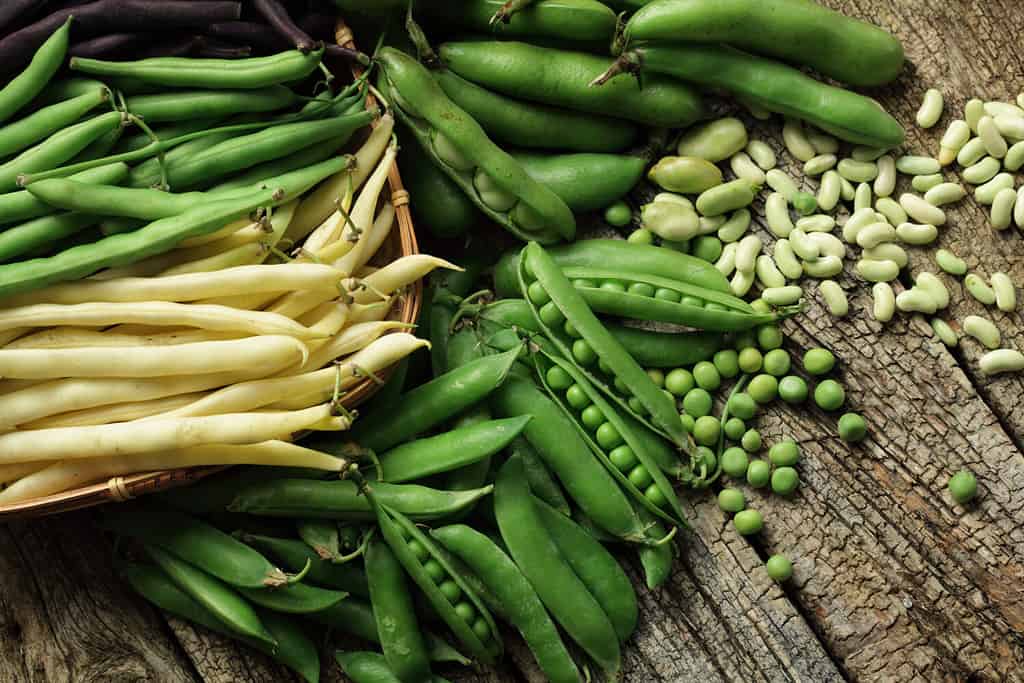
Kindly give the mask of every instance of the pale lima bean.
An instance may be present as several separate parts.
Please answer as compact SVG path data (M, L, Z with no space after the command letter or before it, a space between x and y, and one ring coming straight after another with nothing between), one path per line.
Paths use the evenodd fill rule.
M966 189L958 183L950 182L943 182L927 190L924 196L925 201L934 206L939 207L960 201L966 196Z
M748 136L745 126L739 119L727 117L696 126L685 133L680 140L677 146L677 152L679 156L697 157L713 162L718 162L727 159L737 152L745 148L748 142Z
M967 271L967 266L966 262L947 249L939 249L935 255L936 262L942 270L952 275L959 276L963 276Z
M935 313L937 309L934 299L925 291L917 287L913 287L902 292L896 297L896 305L899 310L905 312L917 312L930 315Z
M876 148L861 146L855 146L851 152L851 157L856 161L868 162L876 160L888 152L888 148Z
M1018 107L1024 108L1024 92L1018 94L1016 98L1016 102Z
M982 304L987 305L993 305L996 301L995 292L981 277L974 273L969 273L964 280L964 285L970 295Z
M822 154L814 157L804 163L803 170L804 174L811 177L822 175L824 172L834 168L838 162L837 157L833 154Z
M960 166L967 167L971 166L982 160L986 156L986 152L984 143L979 137L974 137L965 144L958 153L956 158L957 162Z
M803 292L800 286L791 285L790 286L766 288L762 291L761 298L767 303L774 306L782 306L794 304L802 298Z
M897 168L895 160L892 156L887 154L879 158L877 162L878 168L878 175L874 182L874 192L877 197L889 197L894 192L897 178Z
M949 293L943 282L934 274L928 272L923 272L918 274L915 280L915 286L920 289L926 292L935 302L937 309L943 309L948 307L950 298Z
M1019 141L1024 139L1024 118L1017 116L1012 116L1005 114L999 114L994 119L997 129L1002 136L1009 139Z
M816 214L799 218L796 222L795 227L807 233L812 232L831 232L835 226L835 220L830 216L823 214Z
M854 202L854 211L856 212L862 209L871 207L873 202L872 186L868 183L859 183L856 188Z
M788 239L783 238L776 241L773 250L774 261L779 270L790 280L795 280L800 278L804 272L801 264L797 258Z
M815 150L817 154L834 154L838 152L839 148L839 144L837 139L812 126L805 124L805 133Z
M778 192L773 192L768 197L765 204L765 215L767 224L770 231L778 237L784 238L788 236L794 227L789 211L789 205L785 196Z
M895 262L887 260L882 261L876 260L861 259L857 262L856 267L857 272L861 277L870 282L878 283L889 282L894 280L898 277L900 268Z
M876 221L876 215L874 210L869 206L856 211L847 220L843 227L842 232L843 239L850 244L856 243L856 239L860 230Z
M766 180L769 187L776 192L782 195L789 203L799 191L799 188L793 178L784 172L778 169L772 169L766 172Z
M759 186L765 185L766 177L764 172L750 157L746 152L738 152L730 158L730 167L737 178L743 178Z
M927 129L933 127L938 122L942 115L944 104L942 93L936 89L928 89L925 94L921 105L916 115L916 121L919 127Z
M834 277L842 272L843 268L843 264L842 260L832 255L825 255L812 262L805 261L803 265L803 271L806 276L817 278L827 278Z
M996 101L989 101L984 104L984 109L987 114L993 117L1001 116L1024 117L1024 110L1012 103Z
M898 171L906 175L928 175L936 173L940 171L941 167L937 159L925 156L905 155L898 158L895 163Z
M886 282L878 282L872 287L873 301L873 317L880 322L887 322L891 320L895 312L895 294L891 286Z
M857 244L861 247L867 249L878 245L885 242L893 242L896 238L896 232L895 228L887 223L874 223L865 227L858 232L857 239Z
M735 269L736 255L738 244L734 242L725 245L721 254L715 264L715 268L725 276L729 276Z
M994 349L998 348L1001 342L1001 335L996 325L989 320L980 316L974 315L969 315L964 320L962 325L965 333L974 338L988 349Z
M876 211L882 214L890 224L894 226L907 221L907 215L898 202L889 197L882 197L877 200L875 206Z
M950 123L940 142L940 148L938 159L941 166L947 166L951 164L956 160L956 156L963 147L971 138L971 130L967 123L959 118Z
M797 227L789 235L789 242L795 254L802 260L812 262L818 259L820 253L817 244L808 239L806 233Z
M944 225L946 221L946 216L943 210L933 206L924 200L922 197L908 193L904 193L900 198L899 202L901 206L911 219L919 223L926 223L938 226Z
M761 239L756 235L751 234L744 237L738 244L735 264L737 270L743 273L751 273L755 271L756 258L760 254L763 244Z
M985 109L984 102L977 98L973 98L966 103L964 113L964 118L973 132L977 133L979 121L985 114Z
M720 216L728 212L750 205L759 189L757 185L746 179L741 178L709 189L700 194L694 204L701 215L709 217L714 216Z
M641 207L641 225L663 239L671 241L684 241L695 237L699 231L699 217L689 201L682 197L665 193L660 193L654 197L654 201Z
M753 272L745 273L741 271L737 270L734 274L730 283L730 287L733 294L738 297L744 297L749 291L753 285L755 280L755 276Z
M826 305L832 315L838 317L843 317L847 315L849 311L849 304L847 296L841 286L833 280L823 280L819 285L819 290Z
M777 160L775 152L769 145L762 141L758 140L750 140L746 148L746 152L763 171L767 171L775 168L777 164Z
M984 145L988 155L997 159L1002 159L1007 152L1008 147L1005 139L999 131L994 119L991 116L985 115L978 121L978 134Z
M839 162L837 169L841 176L852 182L861 182L866 183L874 181L878 174L878 164L871 162L862 162L847 158Z
M1007 171L1016 172L1024 166L1024 141L1020 141L1011 146L1003 160L1004 167Z
M772 257L766 254L762 254L757 257L755 267L755 271L758 280L764 288L777 288L786 286L786 279L776 266Z
M718 238L724 243L729 243L738 241L748 230L750 226L752 218L750 211L745 208L734 212L725 223L719 229L717 233Z
M984 184L977 187L974 194L976 202L985 206L989 206L993 204L998 193L1006 189L1014 187L1015 180L1013 175L1009 173L1000 173Z
M941 173L924 176L916 176L912 179L911 184L914 190L924 193L943 182L944 178Z
M820 186L816 197L819 208L826 211L832 211L837 205L841 197L843 190L843 183L846 182L836 171L830 170L825 172L821 180Z
M846 247L840 239L829 233L821 232L807 233L807 238L818 245L820 255L825 256L833 256L840 259L846 258Z
M906 222L897 226L896 230L896 234L900 241L907 244L918 246L930 244L936 240L938 236L938 231L935 226L928 224L918 224Z
M1005 230L1010 226L1013 216L1014 209L1017 197L1017 192L1012 188L1004 188L997 193L992 203L990 217L992 227L996 230Z
M892 261L901 269L905 268L909 262L909 258L907 252L902 247L895 243L883 243L869 249L864 249L861 254L862 258L866 260L887 261Z
M1014 349L997 349L989 352L983 355L979 361L979 366L983 373L990 376L1006 372L1012 372L1024 370L1024 354Z
M804 131L802 122L796 119L786 117L782 131L783 141L787 150L793 157L802 162L806 162L815 157L817 153Z
M1015 223L1019 229L1024 230L1024 186L1018 189L1014 210L1014 219Z
M1002 272L994 272L990 279L991 285L996 297L996 304L999 310L1006 312L1014 311L1016 307L1016 296L1014 283L1006 273Z
M931 327L936 335L946 346L951 348L957 346L959 340L957 335L953 329L944 321L938 318L933 318L930 322Z
M852 183L844 178L843 178L836 173L839 178L841 189L841 197L844 202L851 202L855 200L856 196L856 190Z

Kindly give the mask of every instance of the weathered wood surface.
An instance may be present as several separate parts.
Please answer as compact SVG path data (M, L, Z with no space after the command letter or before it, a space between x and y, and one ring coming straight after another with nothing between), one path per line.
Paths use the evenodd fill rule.
M1019 376L984 378L976 368L982 349L968 339L952 353L934 339L924 318L900 318L882 328L868 316L868 289L848 274L841 281L851 295L852 316L836 322L815 302L804 315L786 324L792 353L821 344L837 352L852 406L867 417L873 433L867 443L850 449L836 438L834 417L812 410L769 409L758 423L768 443L789 435L803 444L802 489L790 500L753 494L751 503L765 513L766 529L753 543L738 537L710 499L689 502L695 525L679 540L680 555L670 584L656 592L641 591L641 625L625 652L624 681L1024 681L1024 380ZM114 575L108 546L85 511L54 519L15 523L0 529L0 681L199 681L225 683L293 680L288 673L261 655L159 613L129 593ZM902 37L911 63L901 81L877 97L908 125L925 88L940 87L947 97L947 117L930 133L909 125L907 151L934 153L944 125L969 97L1012 98L1024 85L1024 59L1018 45L1024 30L1024 6L1017 0L827 0L830 6L884 25ZM1024 283L1024 244L1017 230L994 234L983 211L969 201L953 209L939 241L985 275L1000 269ZM1020 315L984 309L944 275L954 298L946 317L952 323L973 312L995 318L1008 344L1024 348ZM523 648L514 646L501 671L487 673L447 672L456 681L538 681ZM948 475L967 465L979 476L980 502L964 510L944 492ZM795 579L781 589L765 577L762 558L783 551L795 560ZM911 249L912 272L937 271L929 249ZM343 680L332 665L326 681Z

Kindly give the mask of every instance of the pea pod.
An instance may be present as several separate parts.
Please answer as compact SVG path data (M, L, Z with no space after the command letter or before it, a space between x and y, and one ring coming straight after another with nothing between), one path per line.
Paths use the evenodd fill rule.
M561 488L536 451L524 437L516 437L508 448L509 455L517 455L522 461L531 492L540 500L566 516L571 515L572 510L564 496Z
M249 486L239 490L235 498L228 507L229 511L275 517L336 519L347 520L370 520L374 517L368 501L360 494L357 486L352 481L324 481L284 479ZM457 514L491 492L490 486L467 491L444 491L411 484L391 484L379 482L374 485L377 496L382 502L418 521L425 521Z
M346 598L348 594L340 591L329 590L300 583L270 589L238 588L239 593L251 602L255 604L273 611L288 614L308 614L328 609Z
M544 149L562 149L583 152L618 152L630 146L638 135L637 127L630 122L517 99L488 90L461 77L448 69L433 71L434 77L448 96L477 120L490 137L501 144Z
M754 103L770 111L806 121L827 132L851 143L880 148L898 147L904 141L904 131L901 125L872 100L859 94L817 81L797 69L786 64L754 56L724 45L682 44L653 44L632 45L605 74L594 82L614 84L613 76L624 71L651 73L671 76L707 87L724 89L737 97Z
M646 373L605 328L569 280L539 244L531 243L524 250L520 265L520 286L525 298L530 286L536 281L549 301L543 315L535 305L534 311L546 334L567 358L582 356L583 347L588 347L586 354L604 362L610 370L609 375L622 382L629 397L635 397L650 416L650 422L678 446L686 447L687 435L680 422L673 402L657 387ZM571 324L578 336L575 342L562 329L552 330L553 317ZM609 395L625 405L625 400L609 391ZM596 378L592 372L586 372L589 378ZM575 355L569 346L578 347Z
M467 234L480 219L476 206L468 197L428 156L419 144L411 143L400 146L398 161L405 186L410 194L410 206L416 219L416 226L425 228L434 236L440 238L451 238Z
M611 90L589 87L589 83L606 68L607 62L601 56L541 47L514 41L462 41L445 43L439 49L440 58L455 73L486 88L514 97L587 112L626 119L650 126L675 128L686 127L701 117L703 110L702 100L690 87L672 79L656 74L645 80L642 89L638 83L621 80L613 84Z
M341 558L340 540L338 526L333 520L313 519L301 519L296 521L296 530L301 540L314 551L318 557L324 560L340 562Z
M666 248L632 243L623 240L605 239L587 239L572 244L549 248L548 253L559 267L576 266L654 275L684 282L699 287L731 295L728 279L711 264L701 259ZM495 292L503 298L520 297L517 271L519 251L511 251L504 254L494 269Z
M335 655L337 662L347 676L355 683L405 683L389 667L385 657L378 653L366 651L344 652L338 651ZM448 681L440 676L432 675L423 680L427 683L448 683Z
M431 303L427 317L431 344L431 365L435 377L478 356L479 355L464 355L454 363L449 363L448 343L451 333L451 328L457 309L463 298L469 295L484 269L490 256L483 253L476 243L471 243L458 265L462 265L462 270L435 270L428 279Z
M526 239L540 239L547 242L574 238L575 220L569 207L551 191L533 180L512 157L495 145L470 115L451 101L425 68L409 56L390 48L384 48L377 54L384 73L380 83L388 93L400 118L413 132L420 145L474 201L481 209L515 234Z
M640 41L701 42L730 44L755 53L773 56L785 61L809 66L830 77L858 86L878 86L896 79L903 65L904 52L899 40L881 28L839 13L816 3L799 0L778 0L768 3L758 0L720 0L711 4L697 0L663 0L643 7L632 16L625 29L627 42Z
M7 120L36 97L46 86L62 65L67 51L72 18L70 17L39 47L28 66L20 74L9 81L0 92L0 123Z
M294 104L297 98L292 90L281 84L258 90L207 90L177 91L170 93L131 96L126 99L127 111L144 119L148 124L207 118L218 119L237 114L248 113L263 113L285 108Z
M335 564L321 558L304 542L294 539L278 538L239 531L237 535L241 541L266 553L288 569L297 572L309 567L304 581L315 585L347 592L363 597L369 597L366 575L362 568L353 563Z
M607 44L613 36L616 25L616 14L605 5L595 0L541 0L512 14L507 21L493 22L493 16L507 3L503 0L464 0L460 2L444 3L427 3L424 11L470 31L486 32L491 31L502 36L528 39L550 39Z
M575 212L579 213L604 209L627 194L641 180L647 161L641 157L626 155L583 153L557 155L521 152L517 152L512 155L533 179L552 190Z
M496 480L495 513L502 538L511 556L554 618L597 664L607 671L616 673L620 665L619 641L614 628L601 607L563 558L547 530L526 484L521 461L513 456L500 469Z
M668 532L664 525L655 517L647 515L644 510L639 510L641 518L649 523L648 534L656 543L638 546L637 551L645 576L645 582L649 589L655 589L662 585L670 576L675 553L675 546L666 540Z
M187 487L178 487L155 493L153 499L162 505L166 505L195 516L205 517L212 514L224 512L229 504L234 498L238 490L254 483L286 478L323 478L324 472L302 468L282 467L245 466L231 468L224 472L207 477Z

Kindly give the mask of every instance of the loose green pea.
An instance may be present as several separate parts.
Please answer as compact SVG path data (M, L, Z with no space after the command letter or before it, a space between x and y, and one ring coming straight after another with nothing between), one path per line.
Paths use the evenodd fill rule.
M688 433L692 434L695 428L695 418L685 412L680 415L680 419L683 427Z
M816 197L812 194L804 192L797 192L791 199L791 203L798 214L802 216L808 216L814 213L818 208L818 203Z
M968 470L962 470L950 478L948 485L949 492L953 498L957 503L964 504L974 499L977 493L977 481L975 475Z
M747 393L758 403L763 405L772 402L778 395L778 381L776 377L768 374L760 374L753 377L747 387Z
M725 488L719 492L718 497L719 506L722 511L732 513L737 513L743 510L746 505L745 497L741 490L734 488Z
M814 399L816 403L822 410L829 411L838 410L845 402L845 391L839 383L831 379L827 379L816 385L814 393Z
M751 509L745 509L734 516L733 520L734 526L739 534L746 536L759 533L763 527L763 520L762 516L757 510Z
M795 441L788 439L774 444L769 450L769 458L772 464L778 467L792 467L799 461L801 453L799 446Z
M712 361L720 376L724 378L732 378L737 376L740 371L738 361L738 354L735 350L729 349L725 349L715 353L713 357Z
M792 577L793 572L793 568L789 559L779 553L770 557L766 562L766 572L771 579L777 582L783 582Z
M628 224L631 220L631 211L629 206L625 202L620 200L607 207L604 213L604 218L607 223L615 227L622 227Z
M572 378L564 369L558 366L553 366L546 372L546 379L549 386L556 391L564 391L575 385Z
M721 422L716 418L710 415L707 415L696 418L693 433L694 439L699 445L710 446L717 444L721 433Z
M741 441L742 448L748 452L752 453L758 451L762 445L762 439L758 431L754 429L749 429L743 435Z
M785 496L794 492L799 485L799 477L797 472L793 467L783 466L775 469L771 477L771 488L774 493Z
M867 427L864 418L858 414L850 412L841 416L838 422L838 429L840 437L843 441L850 443L854 443L862 441L866 437Z
M628 472L638 464L638 459L633 450L627 445L621 445L612 449L608 456L611 463L619 470L623 472Z
M783 335L779 327L773 324L768 324L758 327L757 334L758 344L762 350L767 351L781 347L784 339Z
M644 490L653 483L653 479L647 469L642 465L638 465L630 471L628 478L629 480L637 489Z
M776 348L769 351L764 355L763 362L763 369L769 374L778 377L785 375L791 368L791 359L789 353L784 349Z
M747 374L752 374L759 371L763 364L763 354L756 348L750 347L742 350L738 356L738 364L741 371Z
M779 395L782 400L789 404L799 404L805 401L809 393L807 384L801 377L794 375L788 375L779 380Z
M835 357L829 349L819 348L809 349L804 355L803 360L804 369L810 374L816 376L825 374L831 371L835 364Z
M771 468L768 462L760 459L755 459L749 463L746 474L746 478L749 485L754 488L762 488L768 485L770 481L771 472Z
M721 458L721 467L724 472L731 477L737 478L745 476L749 463L749 457L746 451L739 447L730 447L723 452Z
M731 417L724 423L723 430L727 438L733 441L740 441L746 431L746 425L744 421L737 417Z
M744 392L740 392L731 396L728 401L728 407L730 414L744 420L749 420L753 418L757 411L757 404L749 394Z
M692 370L692 374L697 386L709 392L717 390L721 384L721 377L717 369L713 363L708 361L701 361L696 364Z
M597 359L597 355L589 343L582 339L577 339L572 346L572 353L575 360L580 364L584 366L589 366L595 363Z
M626 237L628 242L636 244L653 245L654 243L654 233L646 228L640 228L633 231Z
M683 408L685 412L695 418L699 418L710 414L712 409L713 401L711 395L706 391L700 388L695 388L686 393L683 399Z
M709 235L702 235L691 241L691 254L697 258L713 264L721 255L723 248L722 242L719 238Z
M583 410L581 414L581 421L585 427L593 431L606 422L605 417L601 410L595 405L590 405Z
M672 394L676 396L683 396L696 386L695 378L691 372L684 368L676 368L669 372L665 379L665 388Z

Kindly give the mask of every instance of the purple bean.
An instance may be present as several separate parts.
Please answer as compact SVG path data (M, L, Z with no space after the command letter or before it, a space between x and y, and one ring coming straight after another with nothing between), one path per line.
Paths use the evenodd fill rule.
M158 40L153 33L112 33L73 44L69 49L69 56L91 58L102 58L122 53L141 44L150 44Z
M263 16L267 23L299 50L305 53L311 51L315 45L315 41L295 23L283 5L277 0L253 0L253 5L259 13Z
M0 5L0 31L6 31L10 24L19 18L24 17L37 11L47 4L47 0L4 0Z
M312 37L322 39L329 43L333 42L334 33L336 22L336 16L315 11L306 14L300 17L297 22L300 28Z
M243 21L210 24L205 31L208 35L232 42L254 46L268 53L277 53L291 48L290 43L274 30L265 24Z
M370 60L368 56L360 51L334 44L325 44L325 54L330 57L343 59L356 62L365 66L369 65Z
M166 36L161 40L133 51L131 59L143 59L155 57L182 57L191 55L202 41L199 35L181 33Z
M237 59L251 56L252 52L252 48L248 46L242 46L219 40L205 36L200 36L193 54L198 57L206 58L227 59Z

